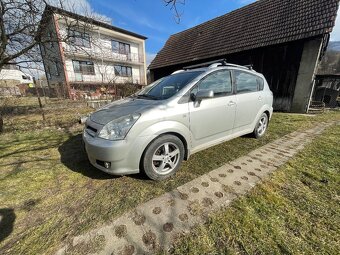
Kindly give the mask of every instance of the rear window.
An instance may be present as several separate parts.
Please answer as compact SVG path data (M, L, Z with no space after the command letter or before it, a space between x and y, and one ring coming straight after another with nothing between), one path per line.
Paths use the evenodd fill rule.
M236 84L237 89L237 93L244 93L255 92L263 89L264 84L263 79L255 75L250 74L250 73L239 71L234 71Z

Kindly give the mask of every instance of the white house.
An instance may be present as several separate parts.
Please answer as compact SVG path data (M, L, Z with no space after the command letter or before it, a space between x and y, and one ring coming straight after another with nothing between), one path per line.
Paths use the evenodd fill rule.
M43 42L40 46L47 78L50 88L59 88L65 96L69 96L72 89L89 88L96 88L110 84L117 84L132 83L140 85L146 85L146 72L145 43L146 37L111 25L94 19L73 13L51 6L47 6L44 13L41 24Z
M11 83L18 83L15 85L24 84L28 84L33 83L33 79L31 75L24 73L17 65L13 64L8 64L3 67L0 72L0 79L2 84L3 84L7 81L11 81Z

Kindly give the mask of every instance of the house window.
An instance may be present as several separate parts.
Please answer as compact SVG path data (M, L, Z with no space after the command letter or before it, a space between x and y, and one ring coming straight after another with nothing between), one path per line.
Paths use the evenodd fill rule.
M84 75L95 75L94 64L92 61L84 61L72 60L73 64L74 72L76 73L80 73Z
M76 46L84 47L87 48L91 48L90 39L90 37L88 33L78 31L74 30L69 30L68 36L69 36L70 43Z
M123 66L115 65L114 68L116 77L117 76L128 77L132 77L132 68L127 66Z
M111 43L112 45L112 51L116 53L128 55L130 52L130 45L126 43L119 42L114 40L113 39Z

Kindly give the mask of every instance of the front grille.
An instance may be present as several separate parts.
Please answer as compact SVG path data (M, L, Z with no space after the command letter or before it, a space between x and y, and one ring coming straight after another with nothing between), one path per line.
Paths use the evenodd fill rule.
M86 127L86 131L90 136L94 137L97 132L97 129L94 128L88 125Z
M98 130L90 126L87 126L87 129L92 130L95 134L97 131Z

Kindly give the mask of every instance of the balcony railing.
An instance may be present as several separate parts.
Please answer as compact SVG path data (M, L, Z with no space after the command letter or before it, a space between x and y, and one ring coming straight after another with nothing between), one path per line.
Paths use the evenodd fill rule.
M65 45L63 48L65 54L68 55L75 56L79 56L94 59L102 59L106 61L124 62L133 63L137 63L141 64L144 63L144 57L142 54L134 53L123 54L117 53L114 52L109 49L105 50L101 50L97 49L95 50L91 48L84 48Z
M144 77L135 77L137 76L131 77L119 77L121 76L111 77L105 78L103 79L98 76L94 75L86 75L79 73L74 73L74 75L70 75L69 77L69 81L73 83L87 83L95 85L96 84L118 84L131 83L144 85L145 83Z

